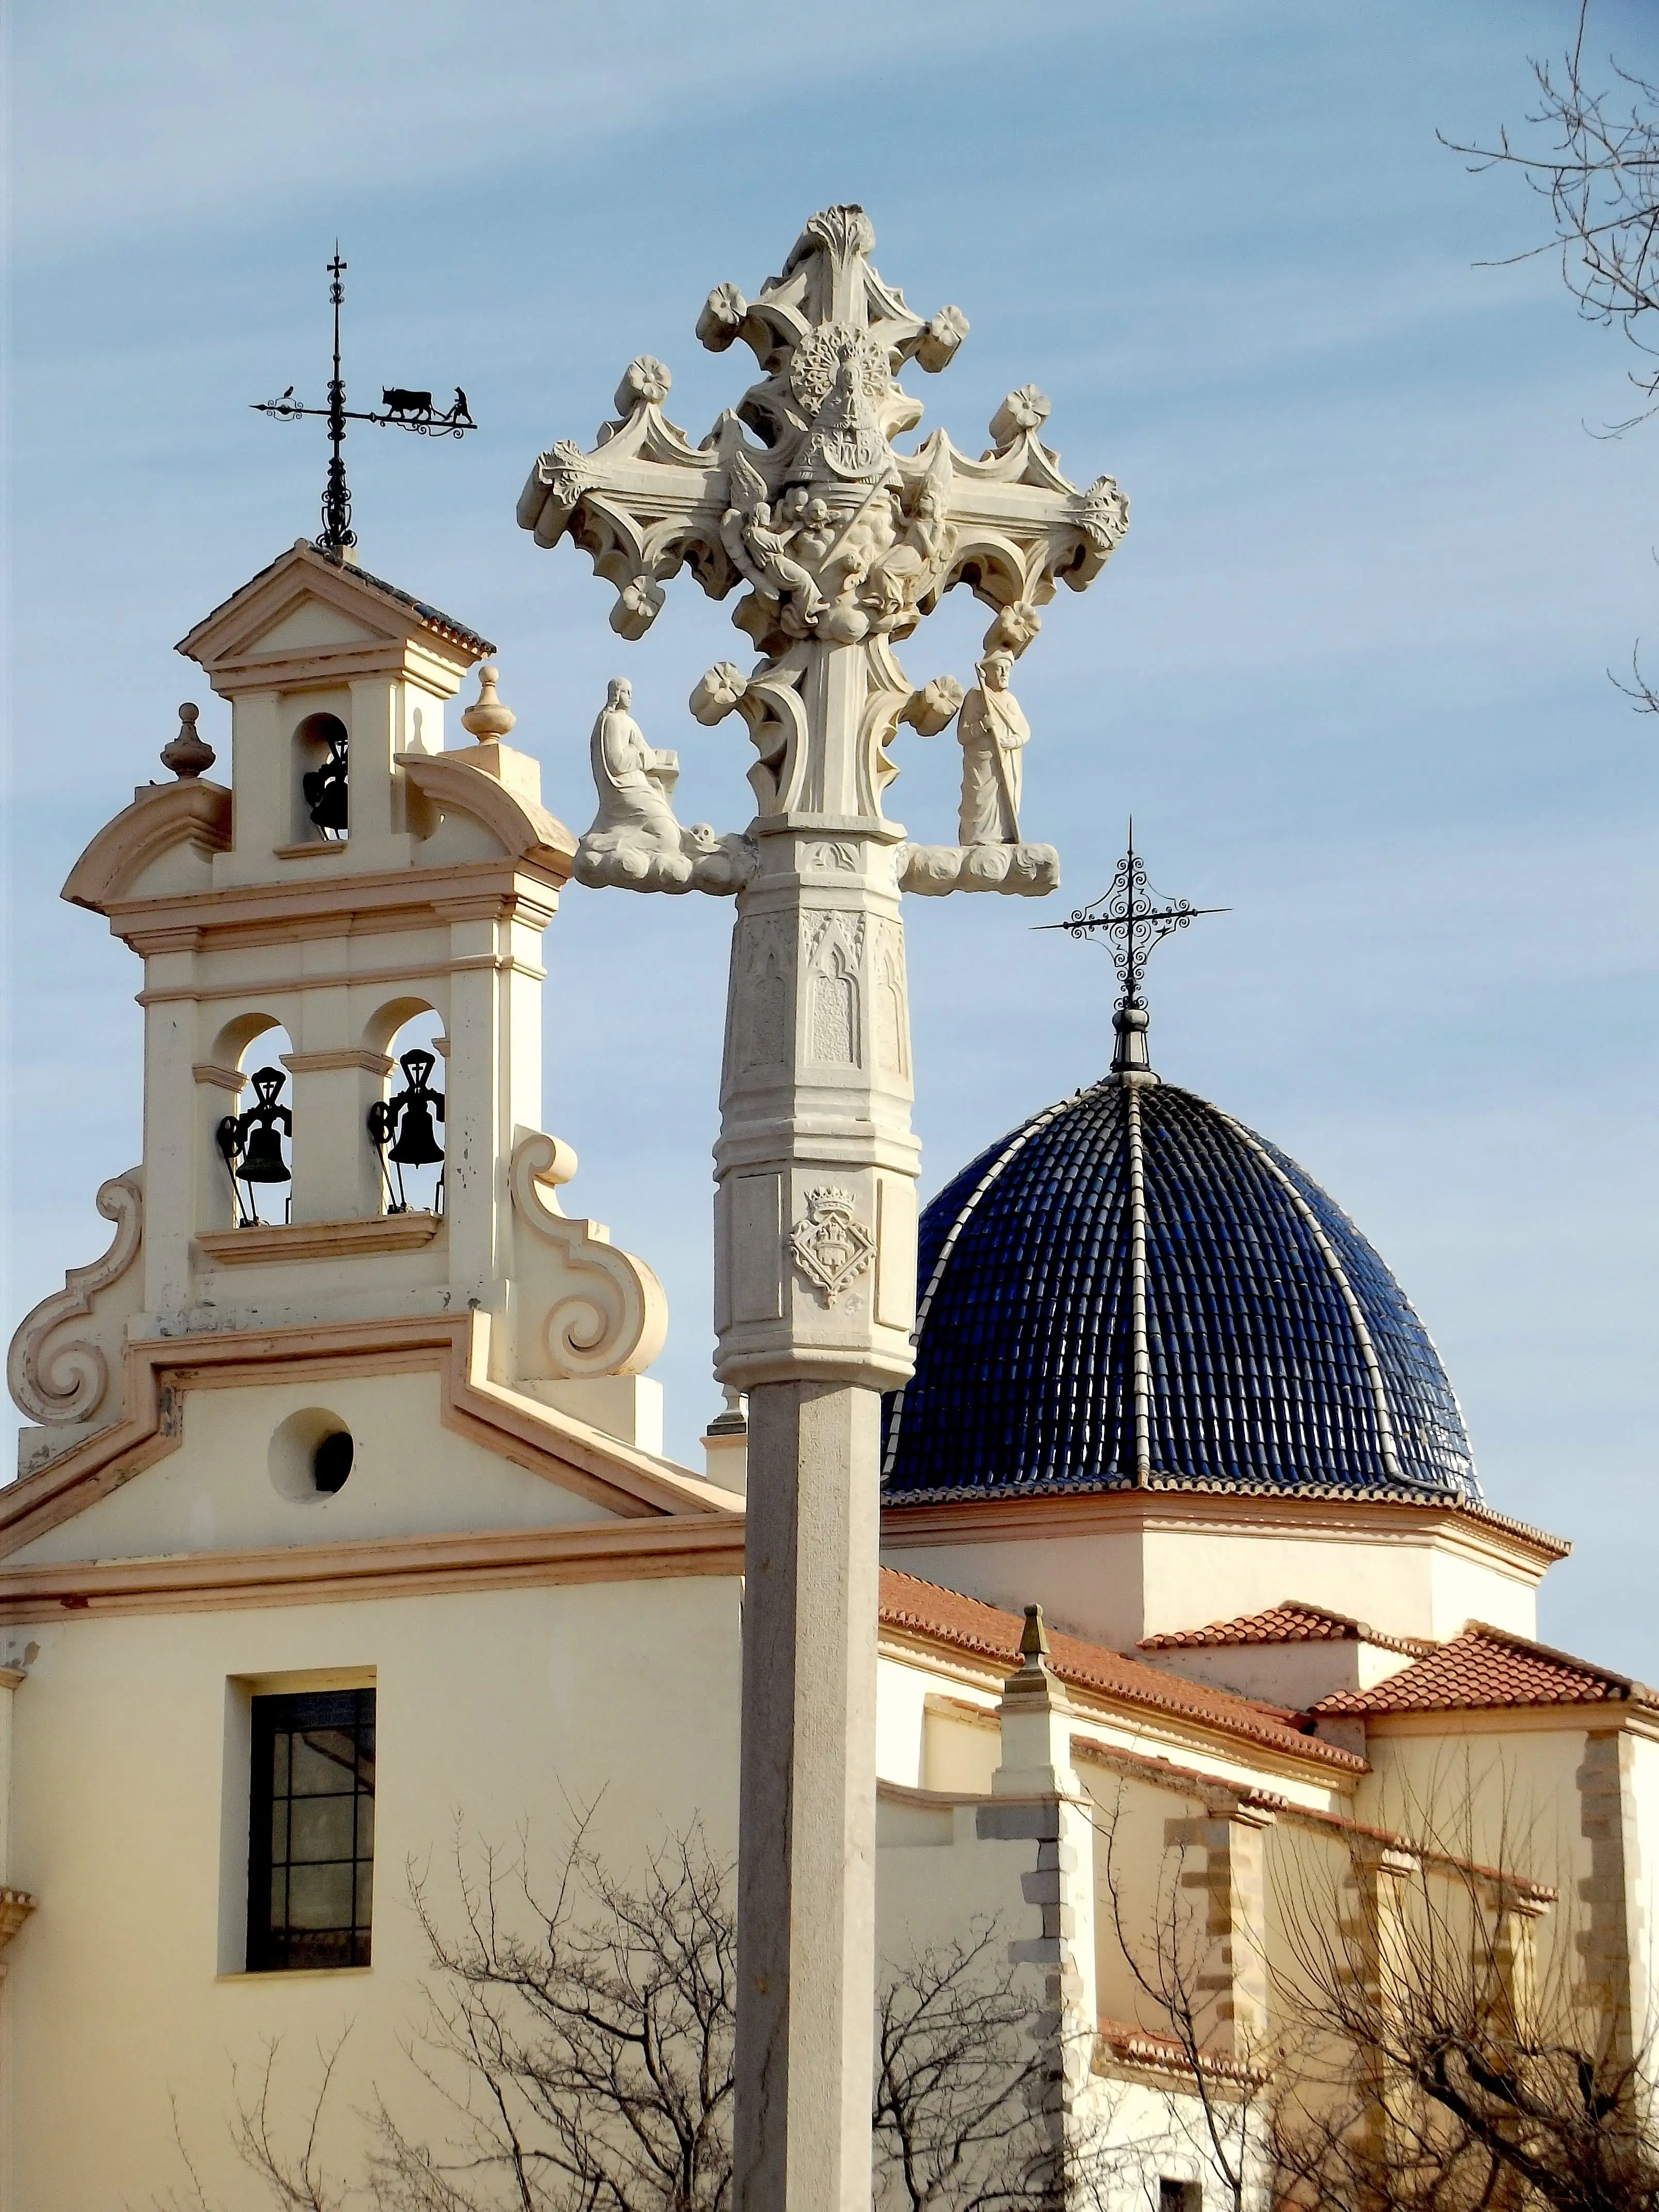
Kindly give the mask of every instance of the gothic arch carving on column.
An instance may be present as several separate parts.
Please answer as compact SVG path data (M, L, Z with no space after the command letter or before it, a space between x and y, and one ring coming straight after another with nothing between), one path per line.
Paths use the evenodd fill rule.
M518 1331L518 1374L557 1379L638 1373L647 1368L662 1347L667 1328L666 1295L652 1269L635 1256L611 1246L603 1224L566 1217L554 1193L574 1176L577 1158L570 1146L541 1132L518 1132L508 1169L515 1216L539 1241L523 1252L514 1271L525 1325Z
M8 1365L9 1388L15 1404L34 1421L51 1427L91 1421L106 1409L111 1420L118 1413L119 1389L112 1389L111 1359L118 1346L125 1312L97 1314L100 1297L130 1273L138 1255L143 1238L143 1170L136 1168L103 1182L95 1196L98 1212L116 1226L114 1238L100 1261L66 1271L65 1287L39 1304L21 1322L10 1344ZM60 1335L66 1326L91 1316L91 1326L82 1334Z

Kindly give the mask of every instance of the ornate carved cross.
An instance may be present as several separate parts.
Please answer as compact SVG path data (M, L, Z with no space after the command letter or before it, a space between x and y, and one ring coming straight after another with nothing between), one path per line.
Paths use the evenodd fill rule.
M1108 477L1079 491L1041 439L1048 403L1033 386L1009 395L992 418L990 449L972 459L937 429L908 453L894 447L923 412L896 380L905 364L945 368L968 331L957 308L921 319L871 264L873 230L860 208L842 205L812 216L778 275L751 303L729 283L709 294L696 332L714 352L743 340L762 374L697 446L665 416L670 373L652 356L631 362L592 452L562 441L534 464L517 513L541 545L571 538L617 592L611 626L628 640L643 635L682 568L716 599L742 589L732 617L760 655L749 674L725 661L698 679L690 709L706 726L739 714L755 745L753 822L727 836L674 818L675 757L646 744L619 678L592 733L600 814L577 854L580 878L640 889L737 893L716 1176L717 1377L750 1395L740 1849L737 2174L738 2212L868 2212L880 1397L912 1371L916 1178L901 890L1047 891L1059 878L1054 850L1020 841L1019 758L1028 732L1007 680L1060 580L1080 591L1096 577L1127 528L1127 503ZM936 734L959 713L965 766L960 845L912 846L882 810L900 725ZM948 676L914 687L895 648L957 584L994 610L975 694Z
M628 640L642 637L664 603L664 586L687 566L712 598L745 587L732 617L762 655L749 676L724 662L701 678L690 709L706 725L738 711L760 756L750 775L762 817L797 811L881 819L883 791L896 773L887 749L902 721L932 733L947 726L963 694L951 678L915 690L894 651L952 586L964 583L994 611L985 649L1024 653L1060 579L1079 592L1093 580L1127 530L1127 502L1108 476L1077 490L1041 439L1049 403L1034 386L1009 394L991 420L989 450L970 459L939 428L905 454L891 441L918 425L923 409L896 380L906 362L938 373L951 361L969 327L955 307L921 320L869 263L874 232L860 208L834 207L811 217L782 269L751 304L730 283L710 293L696 334L714 352L743 340L763 374L696 447L664 414L671 373L650 356L630 363L592 451L561 440L537 460L519 504L519 521L544 546L568 535L617 592L611 627ZM734 889L741 869L708 867L696 876L697 888ZM953 889L935 866L919 890Z

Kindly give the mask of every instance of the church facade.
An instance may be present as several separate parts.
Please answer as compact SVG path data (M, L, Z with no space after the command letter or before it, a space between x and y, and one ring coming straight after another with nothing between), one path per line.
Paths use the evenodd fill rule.
M168 766L94 837L64 886L143 963L144 1158L97 1194L113 1240L20 1325L9 1372L26 1419L17 1479L0 1492L3 2203L27 2212L146 2203L183 2188L182 2143L217 2202L247 2197L224 2119L275 2041L299 2118L319 2052L340 2045L328 2152L343 2170L377 2097L437 2141L446 2113L405 2053L430 1960L410 1883L445 1905L456 1837L555 1856L574 1817L619 1870L697 1822L720 1856L735 1847L746 1457L740 1403L711 1425L701 1468L665 1457L654 1361L669 1318L652 1268L575 1212L577 1162L541 1121L543 951L577 853L495 696L489 641L426 604L301 540L195 627L180 646L232 708L232 763L218 781L189 718ZM1422 1324L1376 1252L1330 1198L1273 1144L1155 1073L1143 1008L1127 1005L1102 1080L990 1145L923 1214L915 1376L886 1402L877 1818L878 1946L890 1960L994 1925L1051 2055L1047 2122L1127 2204L1222 2205L1235 2154L1264 2202L1267 2098L1315 1899L1383 1948L1391 1885L1442 1879L1488 1901L1514 1975L1567 1979L1589 2042L1635 2058L1650 2027L1659 1708L1642 1686L1536 1644L1536 1585L1567 1547L1485 1501L1453 1392ZM1174 1929L1182 1981L1158 1990L1159 1942Z

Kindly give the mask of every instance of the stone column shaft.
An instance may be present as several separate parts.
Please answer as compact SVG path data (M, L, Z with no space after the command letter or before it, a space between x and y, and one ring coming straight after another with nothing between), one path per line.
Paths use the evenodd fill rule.
M736 2140L738 2212L868 2212L870 2185L880 1395L910 1373L915 1291L915 1173L903 939L894 857L903 833L860 803L859 760L869 704L868 665L858 649L815 647L801 682L811 740L791 782L793 804L753 825L760 867L738 897L717 1159L717 1376L750 1394L742 1764Z
M874 1766L879 1395L870 1389L830 1382L763 1383L750 1393L744 1646L736 2162L737 2202L755 2212L867 2212L873 2003Z

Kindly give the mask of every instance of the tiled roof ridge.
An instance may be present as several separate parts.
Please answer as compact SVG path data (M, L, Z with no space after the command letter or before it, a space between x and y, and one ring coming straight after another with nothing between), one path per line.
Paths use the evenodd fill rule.
M1312 1716L1616 1703L1659 1707L1659 1695L1635 1679L1492 1624L1470 1620L1458 1634L1396 1675L1366 1690L1334 1692L1310 1709ZM1524 1662L1526 1672L1508 1684L1469 1679L1469 1662L1495 1650ZM1551 1692L1551 1674L1587 1686L1576 1695L1564 1685Z
M908 1506L977 1502L990 1495L998 1498L1158 1492L1283 1498L1291 1496L1319 1501L1349 1501L1443 1507L1550 1550L1558 1559L1571 1556L1571 1541L1450 1489L1304 1482L1289 1492L1282 1484L1245 1478L1194 1477L1155 1470L1143 1486L1124 1477L1073 1478L1060 1477L994 1484L938 1485L884 1496L883 1511L898 1511Z
M269 576L282 562L296 554L307 555L368 586L400 607L416 614L425 627L475 651L482 658L492 657L496 649L493 643L438 609L356 564L331 559L312 541L301 538L241 584L191 627L191 635L214 621L238 599Z
M1310 1601L1288 1598L1257 1612L1194 1629L1166 1632L1141 1639L1138 1648L1142 1650L1165 1650L1320 1641L1357 1641L1420 1657L1439 1648L1436 1639L1410 1638L1377 1631L1364 1621ZM1297 1624L1306 1624L1298 1634Z
M1289 1711L1207 1685L1193 1684L1104 1646L1051 1629L1051 1665L1061 1681L1220 1729L1297 1758L1360 1771L1366 1763L1357 1755L1300 1729ZM881 1618L883 1625L919 1634L1015 1668L1024 1620L988 1602L892 1568L881 1569ZM946 1601L945 1607L905 1601L905 1592L926 1593L928 1599Z
M1254 2086L1267 2080L1265 2070L1235 2054L1213 2046L1196 2045L1190 2049L1176 2037L1102 2015L1097 2021L1098 2041L1121 2060L1158 2069L1191 2074L1200 2070L1204 2075Z

